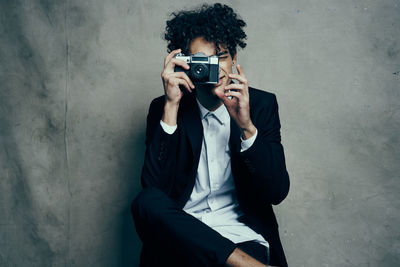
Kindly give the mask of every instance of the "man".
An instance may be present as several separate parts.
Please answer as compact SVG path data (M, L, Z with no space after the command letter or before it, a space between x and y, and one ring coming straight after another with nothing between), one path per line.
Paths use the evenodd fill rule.
M276 97L272 93L250 88L242 67L237 64L237 46L244 48L246 35L242 29L246 25L231 8L225 5L217 4L212 6L204 5L197 10L177 12L167 23L165 38L168 42L169 55L165 58L162 76L164 95L152 101L147 119L146 142L146 152L141 181L144 188L135 199L132 205L132 212L138 234L142 241L141 266L266 266L270 264L276 266L287 266L278 231L278 226L271 206L278 204L287 196L289 188L289 177L286 169L283 148L280 142L280 124ZM219 84L194 84L185 72L174 71L176 66L187 70L191 67L184 61L174 57L181 52L186 55L202 52L207 56L217 55L219 59ZM237 69L237 74L233 74L233 68Z

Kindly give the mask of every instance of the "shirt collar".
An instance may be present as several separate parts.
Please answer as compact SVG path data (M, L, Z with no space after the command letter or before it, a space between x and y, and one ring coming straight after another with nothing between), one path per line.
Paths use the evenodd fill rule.
M223 104L214 111L210 111L201 104L197 98L196 99L196 100L200 110L201 119L204 120L207 115L212 114L214 115L219 123L223 125L229 122L230 118L228 111L224 104Z

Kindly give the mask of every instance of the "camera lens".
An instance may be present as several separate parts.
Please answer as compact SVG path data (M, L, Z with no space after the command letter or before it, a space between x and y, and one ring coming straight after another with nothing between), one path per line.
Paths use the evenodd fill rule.
M194 81L205 81L207 78L208 80L209 73L209 69L207 65L200 63L196 64L192 64L191 69L191 77L193 80Z
M201 74L204 70L204 69L201 65L197 67L195 71L196 73L196 75L201 75Z

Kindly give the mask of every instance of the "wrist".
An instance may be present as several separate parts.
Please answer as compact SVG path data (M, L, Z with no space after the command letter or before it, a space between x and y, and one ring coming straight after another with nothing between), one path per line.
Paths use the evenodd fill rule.
M171 126L175 126L177 123L177 115L179 107L179 103L172 103L168 101L165 101L163 117L162 115L162 121L167 124Z
M245 127L246 128L241 128L241 133L243 140L245 140L251 138L256 132L257 131L255 126L253 125L255 124L250 123L249 126Z

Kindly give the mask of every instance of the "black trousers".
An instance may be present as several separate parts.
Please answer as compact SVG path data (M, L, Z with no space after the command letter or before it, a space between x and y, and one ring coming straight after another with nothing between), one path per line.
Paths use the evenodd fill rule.
M162 191L153 187L149 187L142 190L134 200L131 207L136 230L143 244L140 266L186 266L206 266L215 267L224 266L227 259L236 247L238 247L253 257L267 265L268 263L268 252L267 248L256 242L251 241L236 244L224 237L204 223L184 211L171 199Z

